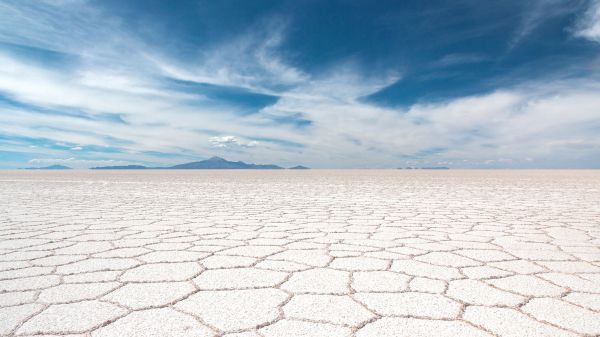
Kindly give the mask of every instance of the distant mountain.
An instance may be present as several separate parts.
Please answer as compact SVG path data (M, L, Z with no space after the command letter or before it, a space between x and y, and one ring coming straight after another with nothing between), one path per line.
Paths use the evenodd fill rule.
M305 166L299 165L297 166L291 167L288 169L295 170L307 170L311 168Z
M448 170L451 168L447 167L411 167L406 167L404 169L411 170L416 170L420 169L425 170ZM398 168L399 169L403 169L403 168Z
M41 167L34 167L24 168L27 170L69 170L73 168L62 165L49 165L51 166Z
M90 168L93 170L132 170L149 169L148 167L140 165L125 165L123 166L110 166L96 167Z
M229 161L215 156L206 160L181 164L169 167L148 167L140 165L112 166L97 167L91 168L97 170L130 170L153 169L283 169L281 166L266 164L268 165L245 163L241 161L235 162Z
M166 169L283 169L280 166L267 164L267 165L245 163L241 161L234 162L226 160L222 158L214 156L206 160L196 162L192 162L173 166Z

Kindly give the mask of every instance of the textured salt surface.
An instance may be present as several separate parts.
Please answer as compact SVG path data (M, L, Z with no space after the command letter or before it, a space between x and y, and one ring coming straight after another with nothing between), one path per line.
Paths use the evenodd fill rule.
M600 334L600 171L320 171L91 172L0 172L0 335L139 336L315 337L458 336L568 336Z

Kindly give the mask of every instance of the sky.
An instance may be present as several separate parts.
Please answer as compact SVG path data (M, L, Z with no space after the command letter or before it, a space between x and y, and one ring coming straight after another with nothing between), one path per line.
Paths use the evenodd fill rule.
M0 168L6 169L61 164L76 168L131 164L165 166L220 156L230 160L289 166L300 164L315 168L382 168L440 166L455 168L600 168L600 0L459 0L455 1L317 0L128 1L114 0L0 0Z

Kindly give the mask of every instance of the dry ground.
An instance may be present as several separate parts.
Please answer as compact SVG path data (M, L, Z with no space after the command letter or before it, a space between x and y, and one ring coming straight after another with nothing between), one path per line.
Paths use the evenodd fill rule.
M139 336L318 337L457 336L571 336L600 334L600 171L311 171L135 171L0 172L0 335Z

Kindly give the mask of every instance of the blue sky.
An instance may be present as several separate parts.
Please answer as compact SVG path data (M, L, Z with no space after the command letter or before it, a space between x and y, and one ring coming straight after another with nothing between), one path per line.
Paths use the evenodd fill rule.
M409 166L447 166L455 168L600 168L600 1L577 0L487 1L466 0L452 1L166 1L8 0L0 2L0 169L61 164L79 168L121 164L171 165L217 155L233 160L290 166L300 164L318 168L389 168Z

